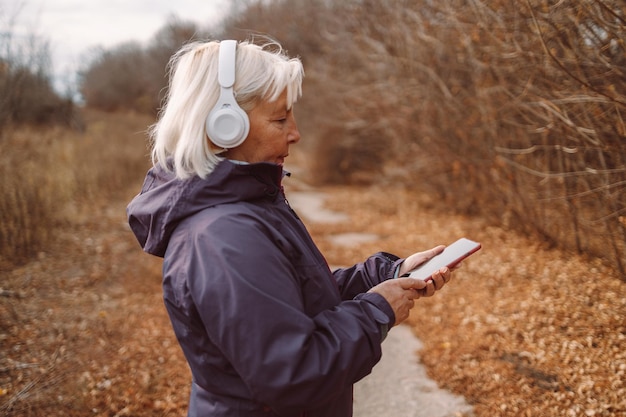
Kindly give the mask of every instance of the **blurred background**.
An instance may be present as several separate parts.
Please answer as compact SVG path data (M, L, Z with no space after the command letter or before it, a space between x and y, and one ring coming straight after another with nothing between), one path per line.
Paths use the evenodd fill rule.
M195 13L193 21L171 14L150 34L142 30L142 40L129 39L112 44L112 37L81 52L75 44L73 63L54 63L50 38L59 50L59 32L45 33L40 25L29 34L27 22L34 20L26 2L0 8L0 252L5 262L21 262L36 253L51 235L50 225L63 224L67 206L88 198L92 190L115 192L129 178L140 177L146 165L145 136L137 135L137 152L115 135L99 138L88 127L96 112L104 112L119 125L128 117L143 117L151 124L165 92L167 59L184 43L193 39L249 38L255 34L270 35L303 60L306 72L304 95L296 109L303 138L301 148L310 181L320 183L395 183L432 195L432 203L449 210L489 217L493 222L541 236L553 245L604 258L623 274L626 263L626 53L626 4L616 0L557 2L542 0L511 1L349 0L250 0L212 3L215 12ZM107 20L111 32L142 21L125 18L121 8Z

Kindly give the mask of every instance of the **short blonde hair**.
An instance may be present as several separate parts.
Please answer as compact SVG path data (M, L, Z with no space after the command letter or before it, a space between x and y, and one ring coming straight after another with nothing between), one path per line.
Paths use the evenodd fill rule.
M205 120L219 98L218 67L219 41L206 41L186 43L171 59L169 65L169 88L157 122L151 127L149 132L152 143L152 161L175 173L176 177L183 179L196 175L204 178L210 174L221 158L213 150L205 131ZM291 107L301 95L304 72L300 59L288 57L280 45L276 41L268 40L263 44L256 44L251 41L238 42L236 57L236 72L234 90L237 102L243 110L248 113L261 101L275 101L286 89L287 93L287 103Z

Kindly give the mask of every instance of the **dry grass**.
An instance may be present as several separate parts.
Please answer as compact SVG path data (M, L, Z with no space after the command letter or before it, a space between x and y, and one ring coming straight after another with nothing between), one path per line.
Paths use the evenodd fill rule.
M31 164L48 168L34 171L48 177L53 186L31 180L13 183L26 189L32 183L32 189L54 203L56 223L46 223L42 216L31 222L46 232L27 244L36 247L36 255L27 262L15 262L4 245L1 252L5 260L0 287L0 375L0 414L11 416L42 416L127 415L126 405L157 411L163 415L181 409L188 395L175 391L188 382L184 363L160 301L159 260L144 256L128 229L125 220L125 204L139 188L147 165L145 136L142 132L151 121L147 116L112 114L90 111L86 115L89 129L82 135L66 131L18 131L14 138L24 138L23 148L34 154ZM146 395L151 391L159 398L146 406ZM47 138L46 147L32 140L37 135ZM22 158L17 158L13 148L14 164L24 166ZM25 199L20 207L29 207L37 201ZM28 216L32 210L14 210L21 216ZM22 180L34 175L24 168ZM167 361L175 363L172 367L162 366ZM36 228L29 233L40 233Z
M5 260L24 260L35 254L38 247L50 239L51 226L57 225L63 221L63 216L59 216L59 210L63 210L72 195L73 182L71 169L63 160L67 152L67 141L57 140L62 133L60 129L39 130L31 129L25 129L9 134L7 138L0 142L0 175L2 179L0 186L0 252ZM61 157L61 161L54 160Z
M89 128L83 133L58 127L44 128L34 128L24 127L7 132L0 144L0 175L3 179L0 185L0 266L24 262L45 248L55 236L55 231L75 219L80 209L88 210L96 197L113 196L126 185L127 178L137 178L146 168L145 157L147 153L144 130L150 119L144 116L119 117L104 113L86 112L85 117ZM143 126L140 130L133 126ZM90 212L96 217L98 212Z

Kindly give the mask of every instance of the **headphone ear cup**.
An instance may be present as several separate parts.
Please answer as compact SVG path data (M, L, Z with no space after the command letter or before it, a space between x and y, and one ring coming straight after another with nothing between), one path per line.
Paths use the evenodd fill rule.
M224 104L219 103L209 114L206 121L206 131L209 138L216 146L227 149L235 147L244 142L249 132L249 120L247 114L235 103L222 103Z

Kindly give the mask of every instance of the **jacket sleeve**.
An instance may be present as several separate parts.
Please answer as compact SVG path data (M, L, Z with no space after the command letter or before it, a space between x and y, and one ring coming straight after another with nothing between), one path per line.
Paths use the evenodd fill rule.
M312 317L305 314L304 301L300 283L302 274L319 279L333 280L325 265L293 265L259 223L254 227L250 227L251 221L232 220L211 225L209 233L196 233L192 245L195 249L189 256L189 283L192 297L210 340L217 346L246 384L255 400L266 404L277 410L301 409L325 403L368 374L381 357L382 323L391 326L394 320L393 313L384 299L376 293L342 302L337 293L334 307L324 310ZM371 268L385 270L383 258L376 258L354 270L351 276L371 276ZM356 271L367 270L368 274L360 274Z
M333 275L339 286L342 299L346 300L355 298L358 295L367 291L378 284L386 280L394 278L395 271L404 260L394 255L384 252L380 252L373 255L364 261L349 268L341 268L334 271Z

